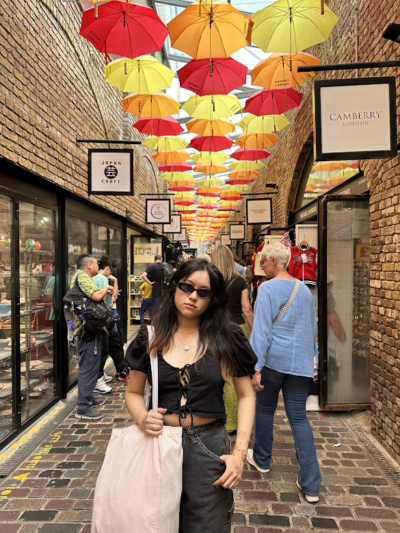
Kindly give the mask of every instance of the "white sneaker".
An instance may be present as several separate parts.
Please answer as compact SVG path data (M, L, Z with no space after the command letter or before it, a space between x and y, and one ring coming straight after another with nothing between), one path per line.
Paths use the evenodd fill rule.
M94 392L102 394L107 394L111 392L112 390L112 388L107 385L104 380L102 376L101 378L98 379L94 388Z
M249 464L253 466L261 473L267 473L271 470L268 468L269 469L264 469L259 466L255 461L253 457L253 449L248 449L246 459Z
M318 503L319 501L319 496L313 496L305 494L302 488L299 483L298 479L297 478L296 483L297 487L302 491L305 498L309 503Z
M103 375L103 379L105 383L107 383L111 382L113 378L105 373Z
M32 389L36 392L42 392L48 390L52 390L53 388L53 386L51 382L50 383L50 379L46 378L42 383L37 386L36 386Z

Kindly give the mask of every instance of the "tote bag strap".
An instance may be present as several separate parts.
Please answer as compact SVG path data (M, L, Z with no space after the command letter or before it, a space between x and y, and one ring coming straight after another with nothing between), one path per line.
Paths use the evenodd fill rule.
M150 355L151 370L152 376L152 410L157 413L158 407L158 358L156 352L153 350ZM148 346L152 343L155 337L154 330L152 326L147 326L148 332Z
M287 311L289 309L295 298L299 289L300 284L300 280L297 279L293 290L287 302L286 303L279 312L279 313L275 319L274 319L273 323L276 323Z

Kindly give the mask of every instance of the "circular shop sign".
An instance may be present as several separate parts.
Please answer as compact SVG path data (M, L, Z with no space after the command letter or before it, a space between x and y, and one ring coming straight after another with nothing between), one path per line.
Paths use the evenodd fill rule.
M151 207L151 213L154 218L158 220L159 220L165 217L166 213L166 207L161 204L156 204Z

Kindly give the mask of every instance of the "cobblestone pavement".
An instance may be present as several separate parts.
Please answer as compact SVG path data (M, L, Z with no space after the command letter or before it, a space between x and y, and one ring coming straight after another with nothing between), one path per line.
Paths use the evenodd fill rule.
M235 491L236 505L232 533L292 533L323 532L327 530L400 533L400 473L394 469L348 414L310 413L309 417L312 424L323 477L319 505L307 504L295 484L298 471L292 436L283 407L279 406L275 419L275 436L273 460L270 473L262 475L247 464L240 485ZM30 532L51 533L89 533L94 489L112 428L125 426L131 423L124 402L124 383L112 383L113 391L101 408L104 418L98 422L86 422L74 418L74 411L54 430L47 436L25 462L0 483L0 533L26 533Z

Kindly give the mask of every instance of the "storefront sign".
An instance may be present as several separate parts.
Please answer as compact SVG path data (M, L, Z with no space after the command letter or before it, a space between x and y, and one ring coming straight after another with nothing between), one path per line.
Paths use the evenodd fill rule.
M182 243L188 240L187 237L187 233L186 228L183 228L181 232L179 233L173 234L173 241L180 241L182 245Z
M119 150L113 149L89 149L88 169L89 173L88 179L89 183L89 194L104 195L134 195L133 185L134 179L133 171L134 161L134 153L132 149L123 149Z
M230 246L232 243L229 235L227 234L221 234L221 244L224 245Z
M168 199L154 200L156 199L146 199L146 224L171 224L170 200Z
M370 244L366 243L362 243L364 244L356 244L356 260L365 260L365 261L369 260L370 256Z
M272 224L272 198L267 198L263 199L246 200L246 220L248 225L265 224Z
M134 243L134 264L145 263L154 263L154 255L161 255L162 247L161 243Z
M243 224L232 224L229 229L230 233L229 233L231 241L232 240L243 240L245 237L245 225Z
M314 82L314 113L315 131L314 148L316 161L385 158L395 157L397 153L396 94L396 77L387 77L385 78L347 79L339 80L324 80Z
M164 224L163 231L163 233L169 234L172 233L181 233L182 229L181 224L181 215L179 214L175 214L171 215L171 223L169 224Z

